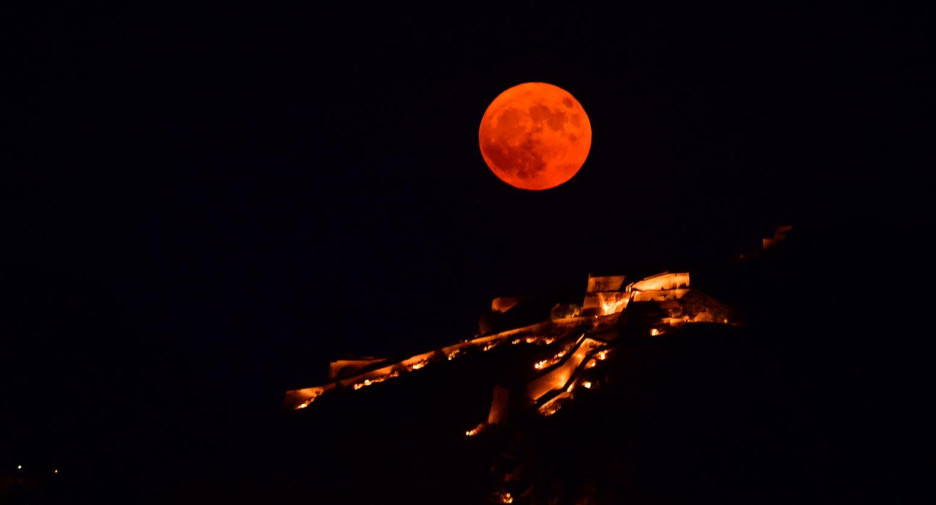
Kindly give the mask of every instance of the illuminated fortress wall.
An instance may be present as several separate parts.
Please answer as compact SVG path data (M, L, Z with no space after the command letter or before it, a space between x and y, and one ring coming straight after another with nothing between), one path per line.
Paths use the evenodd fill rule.
M622 275L616 276L593 276L589 275L587 283L587 293L594 293L602 291L617 291L621 290L626 276Z
M330 380L334 380L341 376L347 376L374 364L375 364L385 360L381 358L366 358L362 359L349 359L337 360L330 363L328 377Z
M611 292L602 292L597 294L598 303L600 308L600 315L609 315L621 312L627 305L629 301L628 293L620 291L615 291Z
M591 314L606 316L622 312L630 301L643 302L657 302L681 298L687 293L690 282L690 276L689 272L673 273L664 272L643 279L630 284L622 291L624 276L589 277L587 292L582 307L582 312L587 311Z
M593 351L606 346L604 342L587 337L583 337L579 343L571 349L571 354L561 363L528 383L527 388L527 397L534 402L550 392L564 388L576 371Z
M589 275L587 283L586 295L582 305L582 311L588 311L597 312L602 315L619 312L627 302L621 302L617 293L621 292L625 277L624 275L614 276L593 276Z
M674 273L665 272L660 274L654 275L633 283L627 286L627 291L652 291L671 290L679 288L688 288L690 285L690 275L688 272Z
M632 300L635 302L660 302L668 300L680 299L689 293L690 289L670 289L666 290L653 290L632 292Z
M528 344L551 339L544 336L551 331L569 332L578 327L586 320L575 317L560 321L546 321L527 326L476 338L417 355L395 363L388 362L385 366L348 377L338 379L321 386L286 391L285 406L291 409L303 409L324 394L340 389L349 389L356 390L392 379L402 374L419 370L433 362L451 360L470 350L479 351L488 351L508 341L524 341Z

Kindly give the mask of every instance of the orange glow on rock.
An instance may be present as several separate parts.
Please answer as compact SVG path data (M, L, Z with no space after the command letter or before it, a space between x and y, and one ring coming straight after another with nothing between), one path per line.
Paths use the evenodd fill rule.
M628 293L622 292L616 292L606 293L602 292L597 295L601 309L601 315L610 315L621 312L627 305L629 301Z
M554 85L538 82L528 82L509 88L496 97L488 107L482 119L479 131L479 143L483 158L494 174L503 181L517 188L529 190L545 190L561 185L573 177L582 167L590 151L592 133L589 119L580 103L568 92Z
M512 496L509 492L502 491L498 492L496 496L499 502L503 504L512 504L514 500Z
M469 437L472 437L476 435L482 431L485 426L483 422L474 428L466 431L465 435Z

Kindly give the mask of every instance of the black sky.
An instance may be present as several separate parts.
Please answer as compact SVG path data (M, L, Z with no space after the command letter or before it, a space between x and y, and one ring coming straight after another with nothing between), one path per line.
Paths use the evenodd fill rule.
M547 7L537 3L423 7L309 2L293 7L230 3L30 2L0 7L1 56L0 111L6 130L0 174L0 267L21 281L6 294L17 299L24 283L36 292L95 292L91 306L128 322L127 339L146 334L162 352L189 363L199 384L208 384L251 406L275 407L283 388L320 380L327 360L350 353L380 354L421 350L469 336L491 297L581 283L588 272L621 272L728 254L754 246L778 224L856 219L891 228L932 224L929 155L934 133L933 7L925 2L888 7L826 2L711 7L694 2ZM530 193L506 187L487 170L477 148L477 127L487 104L503 89L525 81L547 81L573 92L589 114L594 133L591 155L577 177L559 189ZM123 346L107 341L101 363L124 360ZM55 318L54 310L37 302L29 310ZM62 340L96 338L63 330Z

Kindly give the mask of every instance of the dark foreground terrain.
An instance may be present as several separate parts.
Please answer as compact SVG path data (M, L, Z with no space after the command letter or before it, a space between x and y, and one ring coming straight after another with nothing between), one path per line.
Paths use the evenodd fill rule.
M148 337L123 338L136 328L122 317L118 304L64 277L5 273L2 310L0 503L484 503L501 484L493 482L492 468L522 468L523 480L507 485L536 491L523 499L533 503L906 503L926 500L928 492L919 485L932 475L931 430L926 413L930 399L929 277L924 261L932 251L910 233L857 223L824 227L799 226L782 246L750 257L698 265L693 284L742 313L744 326L688 326L656 338L631 338L608 363L601 387L586 392L551 418L515 416L509 425L468 438L464 432L486 418L493 386L515 367L529 365L522 349L508 347L419 371L393 382L323 399L301 412L277 410L287 383L265 392L264 408L238 402L237 392L221 390L199 376L197 363Z

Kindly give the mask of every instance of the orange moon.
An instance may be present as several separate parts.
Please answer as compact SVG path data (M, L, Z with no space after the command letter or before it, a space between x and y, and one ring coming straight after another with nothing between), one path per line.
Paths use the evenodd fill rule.
M511 186L527 190L543 190L553 188L570 180L582 167L590 150L592 133L589 119L580 103L567 91L551 84L539 82L528 82L511 87L496 97L484 113L479 130L480 150L487 165L496 176Z

